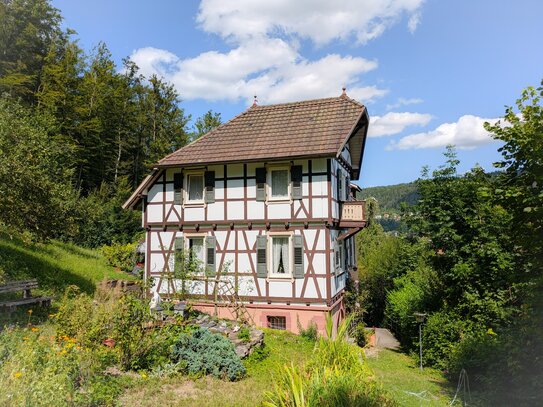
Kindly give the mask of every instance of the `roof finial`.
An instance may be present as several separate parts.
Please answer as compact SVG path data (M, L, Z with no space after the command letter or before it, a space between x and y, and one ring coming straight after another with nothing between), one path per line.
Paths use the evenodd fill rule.
M342 88L342 96L346 96L346 88L344 85Z
M258 99L257 101L257 95L254 95L254 97L253 106L257 106Z

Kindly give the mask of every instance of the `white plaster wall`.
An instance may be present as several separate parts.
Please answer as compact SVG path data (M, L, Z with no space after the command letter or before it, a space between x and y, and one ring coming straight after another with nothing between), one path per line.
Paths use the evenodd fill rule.
M290 203L271 203L271 201L268 205L268 219L291 219L291 208Z
M248 201L247 204L248 211L247 215L249 219L264 219L264 212L265 204L264 202L256 201Z
M269 291L270 297L290 297L292 294L292 284L290 279L286 281L280 281L274 280L270 281L269 286Z
M237 180L228 180L227 185L227 199L238 198L244 198L244 182L245 181L236 179Z
M163 200L163 185L154 185L149 189L148 194L148 202L152 203L156 203L164 201Z
M244 202L242 201L238 201L230 202L232 201L227 201L227 220L236 220L243 219L244 217Z
M162 222L163 220L163 209L162 205L148 205L147 208L147 218L148 222Z
M186 206L184 209L184 220L187 221L191 221L200 222L204 220L205 218L205 212L203 207L192 207Z
M221 202L217 202L209 204L207 204L207 214L208 220L213 221L213 220L217 221L221 221L225 220L224 217L224 204L221 200Z

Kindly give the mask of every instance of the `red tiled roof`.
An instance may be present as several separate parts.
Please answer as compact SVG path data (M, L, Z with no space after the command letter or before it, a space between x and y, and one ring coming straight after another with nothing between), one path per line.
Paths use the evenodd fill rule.
M254 105L239 115L193 142L183 147L159 161L159 167L231 162L240 162L260 160L314 156L333 156L339 153L341 148L365 112L365 106L344 95L338 97L264 106Z

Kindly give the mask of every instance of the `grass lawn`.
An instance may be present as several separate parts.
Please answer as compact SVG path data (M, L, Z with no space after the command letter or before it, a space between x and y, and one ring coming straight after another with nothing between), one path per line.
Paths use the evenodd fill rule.
M81 290L90 294L94 292L96 283L101 281L105 278L118 279L132 279L131 275L117 271L112 267L108 265L99 251L82 248L71 244L54 241L45 244L37 243L26 244L16 238L12 239L0 233L0 266L4 271L6 280L19 280L33 278L37 279L42 293L54 296L60 295L68 285L77 285Z
M314 347L314 343L287 332L270 330L265 330L265 339L266 347L269 351L268 357L259 361L250 358L246 363L247 371L247 377L237 382L229 382L207 377L191 380L183 377L163 379L149 379L145 385L139 382L136 388L128 389L120 401L120 405L135 406L241 406L258 406L263 399L263 395L266 390L273 390L273 379L284 365L292 363L300 365L308 360Z
M391 350L382 350L375 356L367 358L367 362L382 383L384 389L388 391L394 398L400 406L448 406L454 395L454 390L451 385L443 376L439 371L429 368L425 368L422 373L412 358L405 354ZM461 405L461 402L457 399L455 405Z

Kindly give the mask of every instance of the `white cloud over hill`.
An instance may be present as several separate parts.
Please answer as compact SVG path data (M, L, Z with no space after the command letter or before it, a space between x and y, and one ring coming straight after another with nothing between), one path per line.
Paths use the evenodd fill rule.
M452 123L443 123L433 130L426 132L413 134L403 137L398 141L391 142L387 148L388 150L396 149L401 150L431 148L440 148L450 144L454 145L459 149L473 149L479 146L492 142L493 140L490 134L483 127L484 122L496 122L498 119L483 118L471 115L463 115L457 121Z

